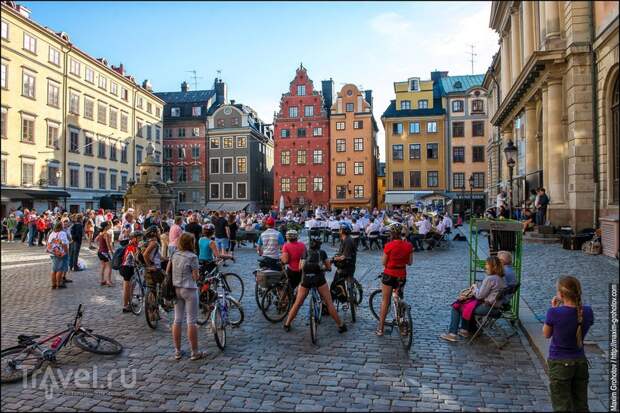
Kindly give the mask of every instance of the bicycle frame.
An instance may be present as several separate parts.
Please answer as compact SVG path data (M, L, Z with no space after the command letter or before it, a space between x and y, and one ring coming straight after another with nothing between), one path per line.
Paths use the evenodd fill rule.
M321 297L316 287L314 287L310 289L311 301L315 303L314 308L314 310L316 314L314 315L316 319L320 321L321 317L322 298ZM309 314L310 316L312 311L313 310L312 305L310 305Z
M81 324L82 312L82 305L80 304L72 326L70 323L66 329L58 333L53 334L43 339L39 340L34 339L32 343L25 343L22 345L26 348L36 349L46 360L53 360L55 356L73 337L78 331L82 330ZM59 344L56 348L52 348L49 346L43 346L44 344L62 336L64 336Z

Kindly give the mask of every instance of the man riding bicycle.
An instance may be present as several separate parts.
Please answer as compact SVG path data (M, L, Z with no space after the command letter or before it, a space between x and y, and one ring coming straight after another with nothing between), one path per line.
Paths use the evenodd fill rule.
M402 298L404 286L406 282L406 265L412 265L413 259L413 248L410 242L403 240L403 227L400 223L395 223L390 226L391 241L386 244L384 248L384 253L382 257L382 262L384 269L382 279L382 299L379 322L376 332L376 336L383 336L384 332L384 324L393 291L395 289Z
M330 289L335 300L336 298L338 285L342 284L342 280L347 277L353 277L355 272L356 257L357 251L354 241L351 236L351 226L347 223L342 223L340 226L340 247L338 253L335 255L333 260L335 265L338 269L331 284Z

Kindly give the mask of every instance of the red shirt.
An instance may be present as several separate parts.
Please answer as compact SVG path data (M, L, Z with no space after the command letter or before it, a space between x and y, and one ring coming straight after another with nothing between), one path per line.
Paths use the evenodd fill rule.
M287 242L282 248L282 252L288 254L288 265L291 270L296 271L300 271L300 261L304 254L306 249L304 244L301 242L295 241L297 242Z
M384 249L384 253L387 257L387 261L385 266L384 273L390 276L400 278L406 278L406 267L409 263L409 258L413 248L410 242L402 240L393 240L385 245Z

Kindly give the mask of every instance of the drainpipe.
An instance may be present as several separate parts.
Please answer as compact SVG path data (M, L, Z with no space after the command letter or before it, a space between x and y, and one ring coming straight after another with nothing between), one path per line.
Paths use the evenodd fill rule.
M67 192L67 180L68 172L67 165L68 167L67 158L68 155L67 148L68 143L67 134L68 127L67 122L67 112L68 90L68 77L67 73L68 67L68 56L72 48L72 44L68 42L68 49L63 46L62 48L64 56L63 63L63 100L62 104L63 118L63 168L63 191ZM67 210L67 198L65 194L64 199L64 209Z
M596 52L594 49L595 34L594 21L594 2L590 0L590 17L591 21L590 28L590 34L591 38L590 42L591 66L592 92L592 120L593 143L592 147L593 153L593 210L593 228L598 228L600 195L599 190L600 185L599 178L599 135L598 118L599 120L597 93L598 82L597 59Z

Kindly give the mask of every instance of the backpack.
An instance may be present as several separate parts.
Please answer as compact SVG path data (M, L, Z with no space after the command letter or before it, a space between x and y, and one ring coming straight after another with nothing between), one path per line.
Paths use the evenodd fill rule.
M61 258L65 256L66 254L64 247L63 249L63 244L61 240L57 234L52 240L47 243L47 252L54 256Z
M315 250L309 249L307 254L307 258L304 260L304 264L302 270L306 274L320 274L323 272L322 265L320 257L320 250Z
M114 252L111 263L112 263L112 269L116 270L120 270L121 267L123 263L123 259L127 246L119 246Z

